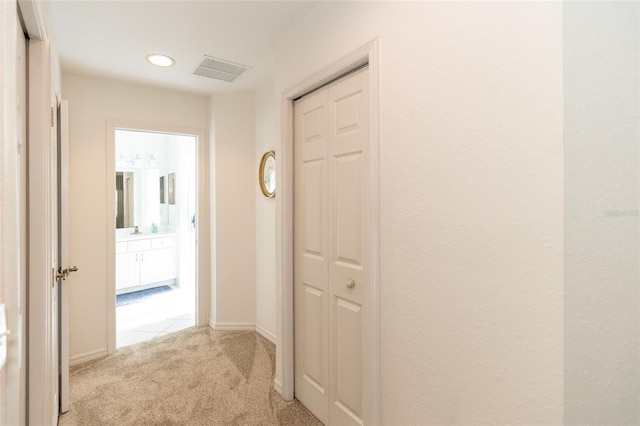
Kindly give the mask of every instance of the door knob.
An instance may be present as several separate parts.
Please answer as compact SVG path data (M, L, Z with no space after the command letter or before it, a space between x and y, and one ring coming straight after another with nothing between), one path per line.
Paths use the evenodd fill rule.
M61 271L60 267L56 273L56 278L65 280L72 272L74 272L78 271L78 267L74 265L73 267L62 269Z
M355 281L353 279L349 278L345 283L346 287L349 288L353 288L355 285Z
M68 274L66 268L65 270L61 270L59 267L58 270L56 272L56 279L62 279L64 280Z

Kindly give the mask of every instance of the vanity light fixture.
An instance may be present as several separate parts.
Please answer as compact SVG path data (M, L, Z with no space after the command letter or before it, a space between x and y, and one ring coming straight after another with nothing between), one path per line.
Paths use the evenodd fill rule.
M152 64L161 67L170 67L175 64L175 60L172 58L166 55L154 53L155 54L150 54L146 55L146 60Z
M159 165L157 159L156 159L154 154L151 154L148 161L147 162L148 166L153 167L158 167Z

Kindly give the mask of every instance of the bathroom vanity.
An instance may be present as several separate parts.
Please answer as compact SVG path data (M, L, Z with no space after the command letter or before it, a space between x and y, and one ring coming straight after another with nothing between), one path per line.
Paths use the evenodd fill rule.
M129 235L123 238L118 238L116 242L116 294L122 294L168 284L175 284L176 280L175 249L175 233L157 233L151 234Z

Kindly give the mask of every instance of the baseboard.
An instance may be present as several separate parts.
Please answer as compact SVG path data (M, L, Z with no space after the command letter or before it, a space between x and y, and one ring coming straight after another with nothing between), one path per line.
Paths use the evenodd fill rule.
M263 337L268 340L275 345L276 343L276 337L270 332L264 328L259 325L255 324L255 331Z
M210 321L210 326L215 330L243 331L247 330L251 331L255 331L256 327L255 323L243 322L219 322L211 324Z
M70 358L69 365L72 366L79 365L91 361L102 358L107 356L108 354L107 348L104 348L97 350L78 355Z
M277 378L275 379L274 380L274 390L277 392L282 396L283 396L282 391L282 384Z

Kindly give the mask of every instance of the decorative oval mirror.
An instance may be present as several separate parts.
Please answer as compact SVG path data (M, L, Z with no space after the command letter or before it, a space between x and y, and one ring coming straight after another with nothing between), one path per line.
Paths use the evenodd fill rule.
M261 190L264 195L269 198L273 198L275 195L276 184L275 173L275 151L269 151L263 155L260 163L259 172L259 181Z

